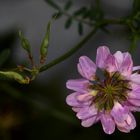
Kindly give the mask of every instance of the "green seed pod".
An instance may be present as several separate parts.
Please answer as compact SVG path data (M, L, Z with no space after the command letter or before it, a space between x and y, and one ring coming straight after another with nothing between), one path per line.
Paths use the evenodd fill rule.
M22 48L26 50L30 55L31 53L31 47L29 41L26 39L21 31L19 31L19 35L21 42Z
M15 80L21 84L29 84L30 80L28 77L24 77L20 74L16 72L10 71L5 72L1 71L0 70L0 75L7 78L14 80Z
M48 49L50 36L51 22L52 21L50 21L47 26L47 31L44 38L40 48L40 52L41 58L40 59L40 63L44 63L48 52Z

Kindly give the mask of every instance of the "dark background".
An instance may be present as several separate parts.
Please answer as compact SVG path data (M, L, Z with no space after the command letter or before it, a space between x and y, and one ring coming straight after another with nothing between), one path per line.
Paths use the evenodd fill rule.
M73 112L72 112L70 107L66 105L65 100L66 96L72 92L66 89L65 84L68 79L77 78L79 77L76 67L78 59L81 55L86 55L95 61L96 50L99 45L108 45L113 53L118 50L123 51L127 51L130 43L127 37L127 34L123 28L119 26L109 26L113 33L109 34L100 31L75 54L63 62L40 74L37 79L28 85L21 85L16 82L0 80L0 139L5 140L30 140L60 139L75 140L96 139L100 140L105 139L115 139L113 140L121 139L134 140L139 138L140 120L140 114L135 112L137 123L137 128L128 134L122 133L116 129L115 133L110 136L106 135L103 131L100 123L94 125L90 128L83 128ZM12 68L19 64L28 64L27 55L21 47L18 35L18 30L21 29L29 40L32 46L36 61L38 64L39 49L47 24L55 10L42 0L0 0L0 51L4 50L6 48L10 48L11 54L6 62L1 66L1 70ZM64 25L66 17L63 17L53 23L48 57L46 62L49 62L55 58L66 52L80 41L84 35L85 35L92 29L86 26L84 29L84 34L82 37L78 35L76 23L73 24L69 30L65 30ZM132 6L132 0L107 0L109 1L102 0L102 6L107 17L118 17L126 15L130 13ZM94 4L94 0L75 0L71 10L75 10L83 5L87 5ZM140 64L140 49L138 45L137 49L133 55L134 64L136 65ZM58 4L63 6L67 0L56 0Z

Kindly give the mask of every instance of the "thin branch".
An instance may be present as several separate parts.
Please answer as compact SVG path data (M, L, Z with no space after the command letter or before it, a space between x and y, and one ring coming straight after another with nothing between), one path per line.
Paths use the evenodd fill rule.
M84 46L84 45L96 32L98 28L99 27L94 27L92 31L84 38L82 38L84 39L77 44L77 45L72 48L67 52L61 56L55 59L49 63L41 67L39 72L42 72L50 68L59 63L63 61L72 55L77 51Z
M77 51L84 46L84 45L96 32L99 28L101 26L107 25L110 24L121 24L124 22L121 20L110 19L106 19L104 20L100 23L96 24L95 26L89 34L80 41L77 45L72 48L67 52L61 56L53 60L49 63L45 65L40 68L39 72L42 72L50 68L63 61L72 55Z

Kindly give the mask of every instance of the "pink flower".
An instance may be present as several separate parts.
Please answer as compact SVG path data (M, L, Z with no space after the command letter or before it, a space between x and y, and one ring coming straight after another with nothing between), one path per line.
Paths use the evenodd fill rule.
M109 50L107 46L102 46L97 49L96 64L90 59L86 56L82 56L79 58L78 69L79 72L83 78L81 79L68 80L66 84L67 88L72 90L75 92L69 95L68 94L66 101L68 105L72 106L73 111L76 112L76 116L82 121L82 126L89 127L98 122L101 121L102 126L105 133L110 134L114 132L116 127L121 131L127 133L136 127L136 122L132 112L136 111L140 111L140 74L136 71L140 69L140 66L133 67L133 62L131 56L128 52L123 53L119 51L112 55ZM96 74L98 69L101 69L104 75L104 79L100 79Z

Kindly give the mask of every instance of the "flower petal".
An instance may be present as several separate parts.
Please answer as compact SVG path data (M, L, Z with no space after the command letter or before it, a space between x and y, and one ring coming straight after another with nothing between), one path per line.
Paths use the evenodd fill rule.
M81 126L82 125L84 127L89 127L93 125L93 124L97 122L97 116L93 116L93 117L86 119L82 120Z
M123 76L130 76L130 75L132 72L133 66L133 62L131 56L128 52L124 53L123 53L119 51L117 51L114 55L116 59L116 68L117 66L119 73L120 71Z
M76 92L74 93L73 93L67 96L66 101L67 104L71 106L78 106L79 107L81 105L77 100L76 98L78 93Z
M123 54L124 60L123 58L123 62L121 66L121 71L125 77L126 76L127 76L131 74L132 72L133 66L133 62L131 56L128 52L127 52Z
M114 56L110 54L110 56L109 54L106 60L106 67L107 71L112 72L117 71L116 65L115 62L115 57Z
M77 68L78 66L78 70L81 75L85 78L89 80L93 80L95 76L96 69L96 65L95 64L91 59L86 56L82 56L79 58L79 62Z
M130 130L134 129L136 126L136 122L134 117L132 113L129 112L127 119L122 123L117 123L116 121L117 127L120 131L127 133L131 131Z
M112 134L115 130L115 123L113 119L110 114L102 114L101 117L101 121L104 132L108 134Z
M135 73L131 75L130 78L131 81L137 84L140 84L140 74L136 73Z
M68 80L66 84L66 87L69 89L83 93L87 93L88 91L88 87L90 84L88 80L82 79L75 79L71 80Z
M134 66L133 68L133 72L134 71L140 70L140 66Z
M105 46L102 46L97 49L96 61L96 65L100 68L101 68L105 69L106 67L106 60L108 56L110 53L110 52L109 48Z
M79 112L81 109L81 107L72 107L72 110L75 112Z
M78 112L76 116L80 119L83 119L81 120L86 119L92 117L96 115L97 115L97 110L94 105L90 106L91 107L88 106L83 108Z
M136 106L140 106L140 99L138 99L128 98L128 100L132 105Z
M120 68L123 61L123 53L119 51L117 51L114 55L116 59L116 65L118 69Z
M88 93L84 94L81 94L77 96L77 100L81 102L85 102L88 101L94 97Z
M122 106L120 103L116 102L114 105L113 110L112 108L111 114L113 117L115 121L120 123L124 121L124 119L125 121L128 116L128 108Z
M136 84L133 84L131 85L132 91L131 90L128 94L128 97L132 99L140 99L140 85Z

